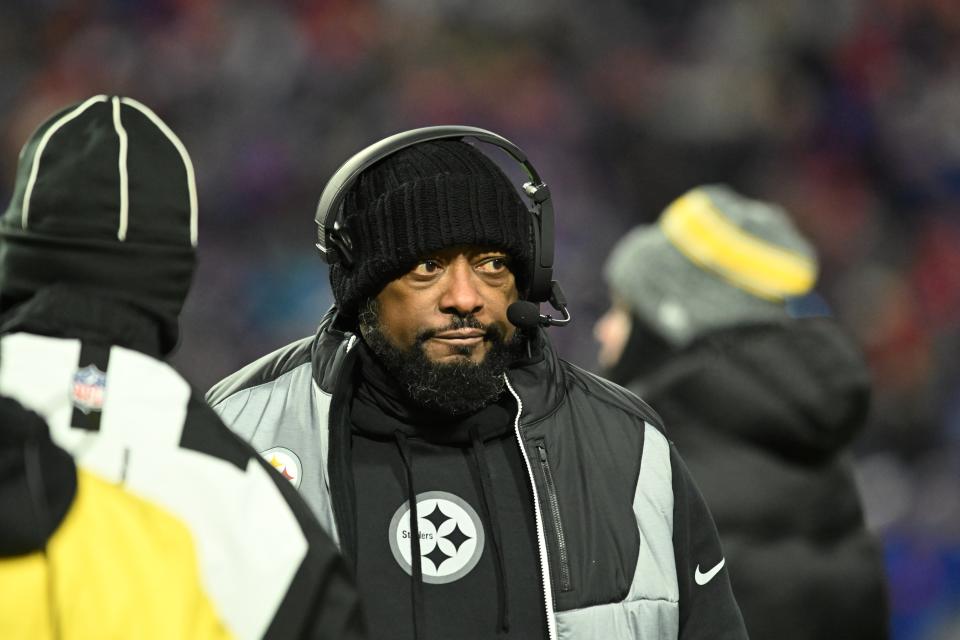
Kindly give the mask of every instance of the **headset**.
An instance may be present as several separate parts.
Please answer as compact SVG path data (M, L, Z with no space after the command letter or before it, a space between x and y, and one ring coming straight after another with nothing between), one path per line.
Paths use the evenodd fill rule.
M343 163L327 183L321 195L315 216L317 228L317 246L328 265L341 264L349 269L354 263L354 245L344 218L344 202L346 195L361 173L374 164L394 153L417 144L434 140L471 138L500 148L521 165L529 178L522 186L522 191L531 204L529 211L533 218L533 262L528 300L515 302L507 310L508 319L518 327L564 326L571 320L565 297L559 285L552 277L554 254L554 215L550 191L522 150L510 141L495 133L471 126L445 125L420 128L398 133L370 145ZM540 313L538 303L547 301L564 316L558 319Z

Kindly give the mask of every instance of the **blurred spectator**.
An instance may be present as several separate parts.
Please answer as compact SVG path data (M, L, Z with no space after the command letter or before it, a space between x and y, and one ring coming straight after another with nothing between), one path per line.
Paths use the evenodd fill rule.
M889 636L885 578L878 541L867 532L845 448L863 427L869 402L868 375L858 350L832 319L820 317L790 318L788 300L811 293L818 263L812 246L798 233L782 208L745 198L723 185L697 187L670 205L655 224L636 228L614 247L604 272L615 304L595 325L608 377L634 390L660 413L716 518L734 591L751 637L760 639L807 640L834 637L856 640L879 640Z

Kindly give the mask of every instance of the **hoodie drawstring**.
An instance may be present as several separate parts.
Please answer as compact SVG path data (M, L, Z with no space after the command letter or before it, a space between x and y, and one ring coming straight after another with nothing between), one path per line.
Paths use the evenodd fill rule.
M409 512L411 535L411 561L412 597L414 617L414 639L424 638L424 606L420 536L418 523L419 517L417 507L417 495L414 487L412 465L412 454L407 437L402 431L396 430L394 434L405 468L406 474L408 499L410 506Z
M502 533L496 505L494 489L484 444L476 427L471 427L470 432L472 453L478 470L483 515L491 540L498 595L498 607L497 626L498 632L509 632L509 599L502 545ZM394 435L405 469L410 519L411 541L411 564L412 596L414 619L414 639L425 638L422 566L418 509L413 477L413 465L412 452L407 435L399 430L395 430Z
M473 455L478 468L483 509L491 539L494 556L494 564L498 590L498 632L509 632L509 616L508 605L509 601L503 556L501 528L495 501L495 496L484 444L476 427L471 427L470 431Z

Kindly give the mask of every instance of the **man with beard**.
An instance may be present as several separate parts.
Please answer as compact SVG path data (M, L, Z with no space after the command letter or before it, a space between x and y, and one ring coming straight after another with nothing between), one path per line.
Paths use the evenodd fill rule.
M615 303L595 326L607 377L646 397L670 425L670 435L700 486L719 526L734 590L752 638L792 640L831 638L882 640L888 636L883 565L878 543L866 529L845 448L864 426L869 400L869 376L858 349L835 321L826 317L792 317L799 299L812 291L818 268L814 250L779 206L745 197L720 184L693 189L668 207L656 224L634 229L615 246L604 270Z
M730 591L716 532L702 499L660 429L658 417L638 398L557 358L534 312L532 324L511 311L531 295L552 219L528 210L498 165L458 134L429 139L431 129L384 140L345 163L325 190L317 216L336 303L315 334L260 360L215 386L207 398L225 420L268 458L278 459L355 567L373 638L744 638L742 619ZM343 191L343 208L328 204L327 193ZM352 170L355 175L338 183L338 175ZM324 210L339 212L331 224Z

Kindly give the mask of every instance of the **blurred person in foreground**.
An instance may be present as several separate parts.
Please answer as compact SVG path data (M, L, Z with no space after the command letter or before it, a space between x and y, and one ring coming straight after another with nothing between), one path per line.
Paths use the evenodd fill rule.
M822 317L795 318L790 313L792 301L812 291L818 268L814 250L780 207L741 196L723 185L696 187L670 205L655 224L634 229L615 246L604 269L613 305L595 326L604 375L642 395L660 413L717 521L733 588L752 639L805 640L828 638L879 640L888 636L885 580L879 546L866 528L845 448L863 427L869 404L869 379L861 354L834 319Z
M198 212L193 166L181 141L150 109L131 98L99 95L55 113L32 134L21 151L12 201L0 219L0 391L44 418L53 442L72 455L79 470L80 514L86 485L110 489L101 481L83 481L87 471L166 511L187 528L202 583L196 607L209 606L230 637L355 638L362 620L346 565L305 504L279 472L225 426L179 374L164 361L177 345L179 314L191 284L196 258ZM94 604L92 593L61 592L59 578L70 579L69 566L84 560L68 556L70 544L47 557L51 615L63 622L59 632L68 637L82 634L71 626L77 606ZM152 556L157 546L147 538L137 550L135 521L114 546L96 551L115 555L88 559L92 569L99 563L137 563L141 568L177 559ZM121 635L136 637L163 633L137 617L138 600L118 597L96 603L102 615L118 616L131 625ZM2 585L16 598L3 604L29 610L33 591ZM38 488L61 480L55 467L38 463ZM56 511L48 504L39 539L56 528ZM155 587L161 602L176 585L159 579ZM128 586L119 572L116 589L122 593ZM51 550L56 551L56 533L50 538Z
M52 443L45 420L9 397L0 397L0 637L7 639L83 638L224 639L232 638L208 597L201 578L195 542L186 524L165 509L88 470L78 469L69 453Z
M316 333L263 358L216 385L207 397L227 423L261 450L279 451L296 466L298 486L355 567L372 635L378 638L722 639L745 639L742 619L732 596L713 521L684 466L661 432L658 418L637 397L558 358L544 329L537 305L526 301L538 274L540 240L552 250L552 210L544 222L544 185L531 182L524 187L538 208L530 212L515 187L489 156L458 134L432 140L436 127L384 139L347 161L326 187L318 212L322 250L338 252L329 272L336 302ZM328 193L346 193L342 210L326 199ZM350 180L336 178L356 166Z

